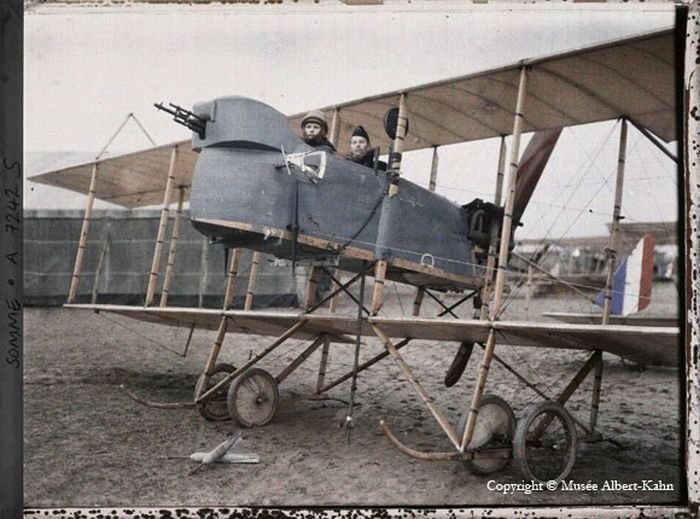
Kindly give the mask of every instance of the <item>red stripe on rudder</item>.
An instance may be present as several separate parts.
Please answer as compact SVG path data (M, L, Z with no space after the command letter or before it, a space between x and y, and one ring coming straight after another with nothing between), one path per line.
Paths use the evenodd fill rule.
M559 138L562 128L555 128L547 130L542 130L535 133L520 159L516 182L513 216L514 222L519 222L525 210Z
M643 247L642 260L641 275L639 291L639 301L638 306L640 311L646 308L650 304L651 298L652 285L654 261L654 241L652 235L647 234L643 236Z

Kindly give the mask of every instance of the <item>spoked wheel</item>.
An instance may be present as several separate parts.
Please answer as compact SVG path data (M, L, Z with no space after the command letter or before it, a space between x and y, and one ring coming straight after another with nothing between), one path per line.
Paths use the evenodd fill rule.
M226 404L226 388L224 387L211 397L204 402L197 404L197 409L204 418L210 421L224 421L230 419ZM229 374L235 372L235 367L227 363L217 363L214 367L204 392L211 388L223 379ZM204 373L202 373L199 378L195 388L195 399L200 393L200 389L204 382Z
M516 420L513 411L504 399L492 394L484 394L481 399L476 424L472 438L467 448L478 451L499 448L511 448L516 426ZM494 473L502 470L510 463L512 456L507 457L479 458L463 461L464 465L472 473L481 475ZM461 420L458 430L463 432L466 425L468 413L466 413Z
M241 426L249 428L263 426L270 422L275 415L278 407L279 397L278 385L275 378L265 370L257 368L252 368L238 377L229 388L227 400L228 411L232 419L236 420Z
M527 409L523 418L517 425L513 445L513 451L516 462L525 479L545 482L554 480L558 482L566 478L571 471L575 462L577 445L577 435L574 422L570 415L562 405L553 401L543 401Z

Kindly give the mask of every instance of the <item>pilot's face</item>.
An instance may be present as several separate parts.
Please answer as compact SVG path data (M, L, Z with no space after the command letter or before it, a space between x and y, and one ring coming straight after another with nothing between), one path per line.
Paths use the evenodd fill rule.
M321 139L323 136L323 127L319 123L310 121L305 124L303 129L304 135L304 140L308 142L314 142Z
M364 137L360 136L352 136L350 142L350 152L352 156L356 157L360 157L365 155L367 151L369 143Z

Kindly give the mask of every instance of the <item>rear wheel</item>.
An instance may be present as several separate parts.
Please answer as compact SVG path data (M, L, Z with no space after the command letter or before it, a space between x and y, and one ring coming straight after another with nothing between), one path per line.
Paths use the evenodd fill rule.
M479 452L491 449L511 449L516 425L515 415L505 400L495 395L486 394L481 397L476 424L472 438L467 448ZM477 458L463 461L466 468L472 473L482 475L494 473L502 470L510 463L512 456L488 458L490 457ZM467 421L468 411L460 421L458 430L463 432Z
M200 414L206 419L210 421L224 421L230 419L226 404L226 386L211 397L196 406ZM232 365L227 363L219 363L214 366L206 387L202 392L200 389L204 383L204 373L201 374L195 388L195 398L201 393L205 392L213 387L222 380L229 374L234 372L236 368Z
M544 401L528 408L522 420L518 423L513 443L513 453L517 464L525 479L545 482L554 480L558 482L565 479L570 473L576 460L577 436L574 422L570 415L562 405L553 401Z

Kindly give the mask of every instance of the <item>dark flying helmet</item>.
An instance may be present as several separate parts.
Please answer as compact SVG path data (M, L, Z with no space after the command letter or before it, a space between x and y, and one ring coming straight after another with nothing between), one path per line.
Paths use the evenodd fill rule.
M352 137L358 136L362 137L367 140L367 141L369 145L370 139L368 134L366 131L363 126L359 125L354 130L351 136Z

